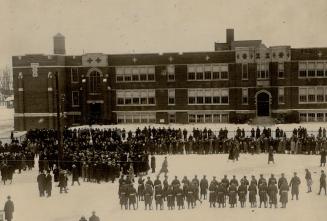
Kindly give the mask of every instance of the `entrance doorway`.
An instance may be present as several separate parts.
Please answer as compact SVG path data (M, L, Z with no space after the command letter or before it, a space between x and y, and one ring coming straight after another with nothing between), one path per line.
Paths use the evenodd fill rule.
M90 103L89 106L89 124L97 124L101 122L101 112L102 106L101 108L101 103Z
M266 92L259 92L257 95L256 99L257 103L257 116L270 116L270 97L268 93Z

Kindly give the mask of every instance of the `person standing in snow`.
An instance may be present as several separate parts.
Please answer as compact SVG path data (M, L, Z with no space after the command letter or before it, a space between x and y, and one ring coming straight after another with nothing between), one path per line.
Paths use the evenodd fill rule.
M306 171L305 178L307 183L307 187L308 189L307 193L312 192L311 185L312 187L312 179L310 171L307 169L304 170Z
M166 176L168 172L168 163L167 158L166 156L162 164L162 167L158 175L159 177L161 173L164 173L165 175Z

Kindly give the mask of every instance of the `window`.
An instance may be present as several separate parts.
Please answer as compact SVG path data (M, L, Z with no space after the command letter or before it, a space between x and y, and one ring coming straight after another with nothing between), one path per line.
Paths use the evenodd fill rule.
M278 78L284 78L284 63L278 63Z
M204 89L189 89L188 92L188 98L189 104L204 104L208 105L217 104L228 104L229 96L229 89L211 88L208 88Z
M175 105L175 89L168 89L168 105Z
M284 88L278 88L278 103L280 104L284 104L285 103L284 98Z
M206 65L205 67L204 65L204 74L205 72L204 76L205 80L211 80L212 71L211 67L212 68L210 65Z
M221 123L228 123L229 121L229 115L227 114L221 114Z
M248 103L248 90L249 89L246 88L242 89L242 103L243 105L247 105Z
M248 80L248 64L242 64L242 80Z
M167 71L168 81L175 81L175 67L173 65L169 65L167 68Z
M303 122L307 122L307 114L305 113L300 113L300 121Z
M319 122L323 122L324 120L324 113L317 113L316 115L318 123Z
M154 105L155 103L155 90L149 90L148 93L148 104L150 105Z
M220 78L220 69L218 65L214 65L212 68L213 78L213 80L216 80Z
M196 122L199 123L204 123L204 115L202 114L197 114L196 117Z
M155 103L155 90L150 90L152 89L146 90L141 89L138 89L134 90L117 90L116 93L116 101L117 105L154 105Z
M168 118L169 123L176 123L176 114L174 113L169 113L168 117L169 119Z
M79 68L71 68L71 82L74 83L78 83L79 82L78 69Z
M220 113L210 112L206 112L204 113L189 113L188 116L189 123L227 123L228 121L228 113Z
M195 123L196 121L196 115L194 114L190 114L188 115L189 123Z
M260 79L269 79L269 63L258 63L257 66L257 78Z
M317 72L316 70L317 77L324 77L324 63L322 62L317 62L316 66Z
M138 66L128 67L124 66L122 67L116 67L116 81L119 82L130 82L149 81L153 81L155 80L154 75L155 68L152 66Z
M116 81L119 82L123 82L124 80L124 69L120 67L116 67Z
M228 104L229 102L229 90L227 89L222 89L221 92L222 93L221 98L221 103L224 104Z
M308 113L308 122L315 122L315 113Z
M315 88L308 88L308 102L315 102L316 101Z
M188 80L195 80L195 66L188 66Z
M127 112L119 112L121 113L117 113L117 122L118 124L131 123L137 124L140 123L155 123L155 113L151 112L137 112L133 113Z
M208 64L205 65L200 64L196 65L188 65L188 80L195 80L200 81L207 80L205 81L216 80L227 80L229 76L228 75L228 64L216 64L212 65Z
M196 75L196 80L203 80L203 66L197 66Z
M79 91L72 91L72 106L74 107L78 107L79 105Z
M89 78L89 92L92 93L99 93L101 89L101 77L99 72L95 71L94 71L90 73Z
M206 114L204 115L205 119L205 123L212 123L212 114Z
M299 88L299 99L300 103L304 103L307 102L307 88Z
M307 75L307 69L306 62L299 62L299 77L306 77Z
M324 88L322 87L317 87L316 94L317 103L318 102L324 102Z
M315 62L308 62L307 66L308 70L308 77L315 77Z
M221 66L221 79L228 79L228 65L223 65L225 66Z

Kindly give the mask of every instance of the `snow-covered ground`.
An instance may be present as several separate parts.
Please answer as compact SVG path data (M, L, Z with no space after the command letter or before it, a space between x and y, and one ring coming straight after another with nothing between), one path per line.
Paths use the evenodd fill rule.
M210 208L207 201L192 210L170 211L166 209L162 211L145 211L143 202L139 203L139 209L127 211L120 209L117 193L119 184L105 183L98 184L81 182L81 186L75 185L69 188L69 194L59 194L59 189L53 185L53 196L49 198L38 198L38 190L36 181L37 169L18 175L14 174L14 182L10 185L1 185L0 203L4 204L7 195L11 195L15 205L14 220L57 221L77 221L83 215L89 217L92 210L96 211L102 221L117 220L131 221L140 220L176 221L187 220L227 220L240 221L249 220L282 221L286 220L313 221L326 220L327 197L324 195L318 196L320 168L319 163L319 156L297 155L275 155L276 164L267 165L267 155L260 155L241 155L239 162L227 162L227 155L187 155L168 156L169 180L176 175L181 179L185 174L191 179L196 173L200 179L205 173L209 180L215 175L220 180L224 174L236 175L239 180L244 174L249 178L252 174L258 176L262 173L267 179L272 172L279 178L281 172L285 172L289 181L294 171L298 172L302 182L300 189L300 201L290 200L286 209L257 209L252 209L248 207L243 209L239 207L234 209L226 208L222 209ZM311 170L313 178L313 193L307 194L304 173L305 168ZM157 165L161 165L164 156L157 156ZM152 178L156 177L151 173Z

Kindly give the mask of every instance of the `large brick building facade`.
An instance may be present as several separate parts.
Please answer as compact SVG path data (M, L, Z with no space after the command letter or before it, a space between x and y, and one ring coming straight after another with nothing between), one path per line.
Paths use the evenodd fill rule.
M54 38L54 54L50 55L35 54L12 57L15 100L15 130L24 130L35 128L56 128L57 108L56 91L60 93L60 110L64 115L65 124L70 126L94 122L106 124L125 123L209 123L240 122L260 116L267 116L292 121L327 121L327 48L292 48L288 46L267 47L259 40L235 41L233 29L228 29L226 35L226 43L215 43L215 50L207 52L150 54L110 54L94 53L75 56L65 55L65 37L58 33ZM60 86L56 89L56 76Z

